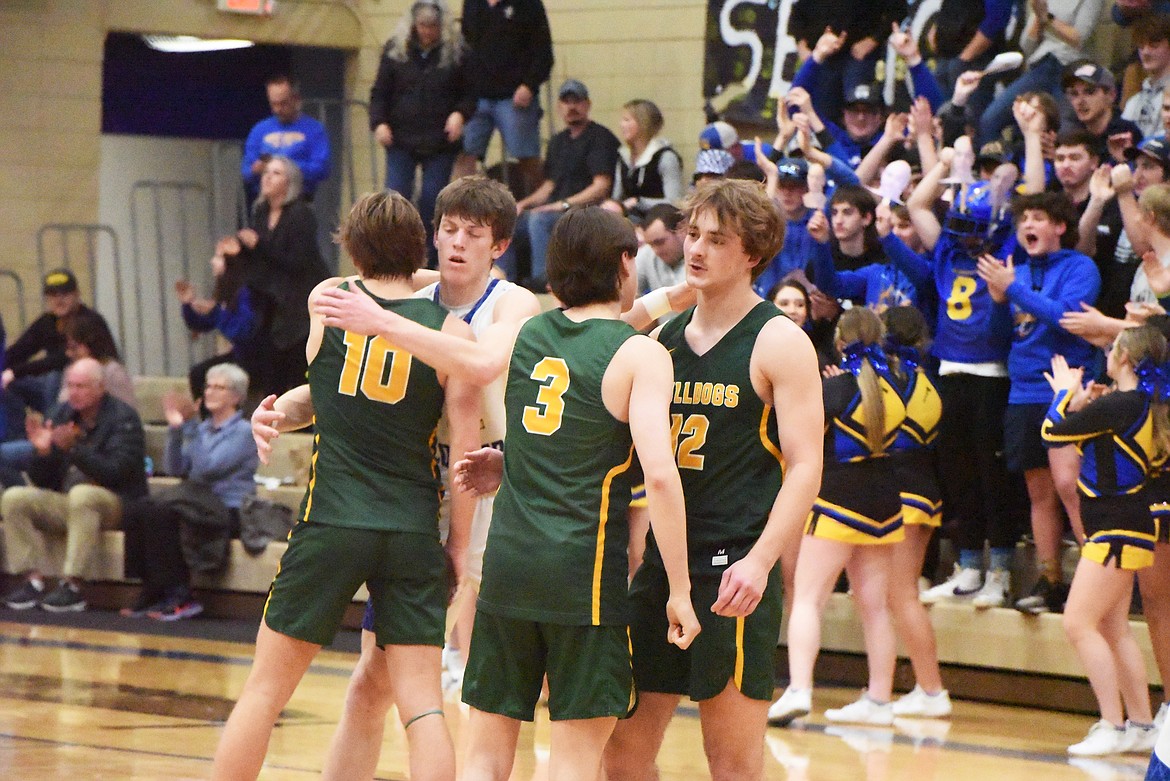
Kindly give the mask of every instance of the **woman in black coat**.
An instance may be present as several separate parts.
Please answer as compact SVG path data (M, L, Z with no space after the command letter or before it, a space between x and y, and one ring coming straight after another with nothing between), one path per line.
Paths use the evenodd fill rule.
M449 182L465 120L472 116L475 106L465 85L463 64L465 48L461 38L454 28L446 5L440 0L418 0L402 17L394 34L385 45L377 76L370 95L370 127L376 139L386 150L387 163L386 186L409 198L413 196L416 168L422 166L422 186L417 205L428 232L428 252L435 253L432 246L434 204L440 190Z
M317 222L312 208L300 197L303 182L300 170L291 159L276 154L267 162L261 180L260 195L253 207L251 226L220 242L217 255L237 255L245 270L249 287L260 295L266 331L272 347L270 354L270 387L263 390L278 394L304 383L307 369L305 350L310 321L306 302L315 285L330 275L317 245Z

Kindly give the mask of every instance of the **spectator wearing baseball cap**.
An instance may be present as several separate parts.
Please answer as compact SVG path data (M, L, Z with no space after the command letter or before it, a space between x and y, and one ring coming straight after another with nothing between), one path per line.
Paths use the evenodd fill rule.
M601 203L611 194L619 156L620 141L609 129L592 120L590 114L592 106L587 85L576 79L566 79L558 89L557 109L565 128L549 140L544 165L544 179L537 189L517 203L518 217L513 241L497 262L513 281L520 281L539 293L545 290L545 258L553 226L562 214L574 206L587 206ZM523 274L518 249L526 249L530 261L528 274Z
M701 149L697 155L693 178L694 185L708 178L723 178L729 169L736 161L731 153L722 149Z
M1137 147L1127 149L1125 153L1126 159L1132 163L1136 169L1148 164L1150 160L1162 168L1162 182L1170 181L1170 144L1166 137L1144 139Z
M1026 11L1021 31L1020 46L1025 55L1025 69L1022 75L1000 92L979 120L977 143L981 145L996 139L1003 129L1013 124L1012 108L1017 96L1027 92L1044 92L1058 95L1065 67L1086 57L1085 48L1101 16L1105 0L1048 0L1047 4L1025 3Z
M45 414L56 401L64 368L67 363L64 321L83 312L92 314L96 325L109 333L109 329L103 318L81 303L77 279L71 270L63 268L48 272L42 282L45 310L6 351L6 366L0 376L0 385L11 400Z
M1124 162L1125 150L1137 144L1143 137L1142 131L1132 122L1121 117L1115 108L1116 92L1116 80L1109 70L1090 60L1077 60L1065 68L1061 80L1061 86L1076 116L1076 120L1067 129L1083 129L1093 134L1098 140L1098 152L1103 159L1110 159L1114 162Z
M766 297L767 293L784 279L794 272L803 272L812 256L814 240L807 233L807 223L813 212L805 203L805 197L809 192L808 178L809 163L802 158L779 158L775 163L777 183L774 200L786 222L784 239L780 252L769 262L764 270L753 282L753 288L762 296Z

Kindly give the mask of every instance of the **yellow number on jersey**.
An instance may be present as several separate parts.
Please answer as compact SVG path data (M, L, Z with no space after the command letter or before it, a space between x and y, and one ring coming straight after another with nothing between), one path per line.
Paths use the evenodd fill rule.
M570 374L566 363L562 358L546 357L538 362L531 373L530 378L542 384L537 395L536 403L542 407L526 406L523 411L522 422L525 428L529 433L546 436L552 435L562 426L565 403L563 397L570 384Z
M697 452L705 443L709 427L709 419L703 414L693 414L686 418L685 423L681 414L672 414L671 419L672 423L671 432L672 439L677 445L676 454L678 468L682 469L703 470L705 457ZM678 443L680 435L685 436L682 442Z
M393 346L380 335L371 339L364 335L345 332L344 337L346 352L338 389L339 393L349 396L356 396L359 385L364 396L373 401L396 405L405 398L413 355Z
M947 300L947 314L950 319L958 321L967 319L972 313L971 299L977 288L977 283L975 279L970 277L957 276L954 281L951 293Z

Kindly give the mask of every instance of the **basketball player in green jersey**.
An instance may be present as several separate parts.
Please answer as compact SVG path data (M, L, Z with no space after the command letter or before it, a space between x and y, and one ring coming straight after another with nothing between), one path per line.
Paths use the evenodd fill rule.
M648 540L645 561L631 582L633 660L640 705L631 718L619 724L604 754L608 781L644 781L658 777L655 762L667 727L683 694L697 702L711 777L717 781L762 779L767 709L774 690L773 659L779 636L782 600L779 558L795 555L803 526L821 484L823 411L817 355L805 333L752 291L752 279L782 243L783 223L761 187L752 181L722 180L700 185L689 198L684 249L688 283L698 291L697 305L660 328L656 337L673 355L675 387L671 411L677 461L686 498L688 547L693 596L703 630L686 652L663 643L664 627L655 607L662 598L664 579L653 532Z
M537 298L524 287L490 277L493 264L508 246L516 219L515 200L502 184L481 176L459 178L444 188L437 197L434 242L438 252L439 282L425 287L415 294L434 301L469 324L476 335L497 322L519 322L541 312ZM363 626L361 657L348 686L343 714L321 774L324 781L352 781L374 777L382 743L386 715L394 698L385 652L378 647L375 636ZM492 508L492 497L481 497L477 503L460 593L451 609L459 612L456 627L465 626L459 648L467 652L482 569L483 550ZM504 436L504 391L502 377L483 388L479 444L499 446ZM438 440L441 451L449 445L441 423Z
M635 240L629 222L596 208L571 210L555 226L549 247L548 274L555 295L565 306L518 324L496 324L476 346L431 336L341 290L316 303L327 324L345 324L379 334L446 371L456 371L486 383L508 366L507 395L508 443L502 490L497 498L485 555L483 583L464 685L464 701L472 706L464 779L504 781L510 775L521 721L532 719L543 676L548 675L552 746L549 777L555 781L594 781L600 769L601 752L618 718L626 715L633 703L626 611L626 508L630 494L630 469L635 445L646 480L651 518L669 581L669 592L658 607L664 614L664 639L686 648L698 625L690 602L681 489L673 457L667 413L672 386L670 361L665 349L618 320L633 301Z
M391 686L404 721L419 719L408 733L412 778L454 781L455 754L444 720L427 716L441 712L440 661L449 583L438 531L439 479L433 452L434 433L441 413L446 416L455 451L478 446L479 392L473 385L438 372L386 340L324 326L320 315L313 314L307 349L310 382L275 401L274 409L300 421L300 410L311 404L316 431L308 490L268 599L257 639L254 663L239 699L228 720L214 758L212 779L254 779L259 774L275 721L321 646L330 642L356 590L365 583L375 607L374 633L385 651ZM425 231L416 211L406 199L390 191L361 197L340 227L340 238L361 276L323 281L310 296L310 304L329 288L353 290L380 311L392 310L425 327L470 340L470 327L431 301L412 299L411 275L425 260ZM475 502L473 495L455 492L447 550L460 570Z

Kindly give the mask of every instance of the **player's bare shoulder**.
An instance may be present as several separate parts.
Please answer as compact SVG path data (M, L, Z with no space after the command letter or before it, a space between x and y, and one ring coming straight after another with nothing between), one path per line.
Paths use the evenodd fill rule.
M539 300L533 292L519 285L514 285L501 295L495 308L493 321L494 323L522 321L541 313L541 306Z
M770 386L784 384L790 381L810 378L820 381L817 355L810 339L803 329L785 316L776 316L767 321L758 334L752 352L750 368L753 384L758 392L766 392Z

